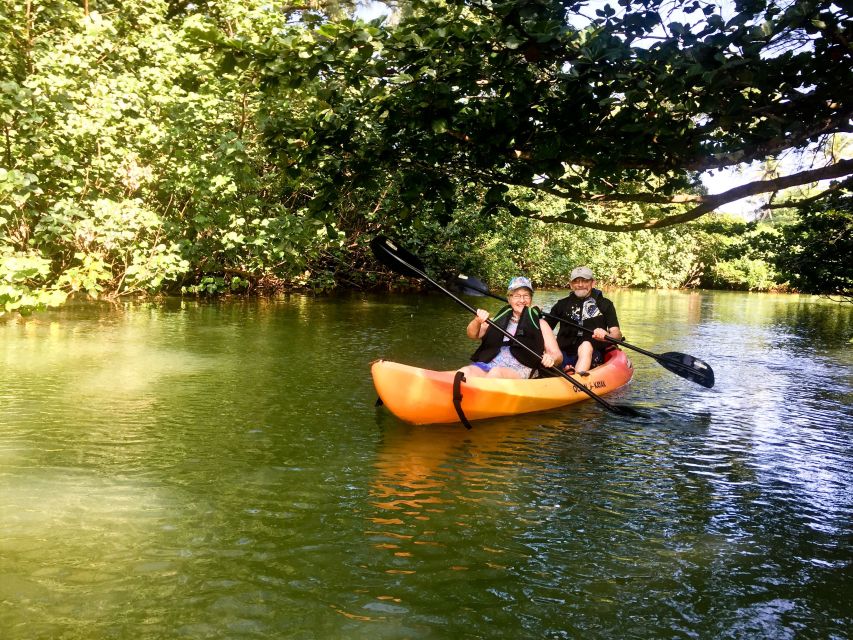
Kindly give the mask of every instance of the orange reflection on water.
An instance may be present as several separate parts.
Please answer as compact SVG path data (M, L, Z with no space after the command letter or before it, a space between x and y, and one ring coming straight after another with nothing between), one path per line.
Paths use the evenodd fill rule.
M374 618L374 617L351 613L343 610L339 608L333 607L334 611L350 619L360 621L369 621L382 620L386 618Z
M561 430L552 418L551 427L542 424L542 416L520 416L516 418L477 422L471 432L458 425L411 426L395 421L384 430L374 466L377 473L371 485L371 505L376 511L366 517L373 526L365 534L372 539L374 549L387 552L387 573L408 574L423 570L436 571L443 564L439 550L453 545L460 536L469 537L481 521L489 522L491 509L512 509L520 505L514 491L520 475L530 468L522 462L534 455ZM443 569L455 572L467 571L471 567L460 565L446 563ZM487 549L486 553L502 553L496 549ZM501 570L501 565L495 562L491 568Z

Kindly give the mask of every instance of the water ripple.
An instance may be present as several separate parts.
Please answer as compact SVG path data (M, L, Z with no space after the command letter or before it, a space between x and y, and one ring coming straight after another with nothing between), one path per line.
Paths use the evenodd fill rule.
M472 347L461 335L465 322L443 296L355 296L343 299L291 296L261 303L208 304L183 301L133 308L70 307L34 324L0 326L0 403L0 625L6 638L101 637L557 638L561 637L844 638L853 621L849 608L853 498L851 352L843 339L852 314L789 297L668 292L614 292L632 342L659 352L678 349L709 361L718 383L711 391L679 378L640 354L633 354L636 380L608 398L644 409L647 419L623 419L590 402L534 415L477 422L471 432L458 425L410 427L377 408L366 365L377 356L441 368L464 362Z

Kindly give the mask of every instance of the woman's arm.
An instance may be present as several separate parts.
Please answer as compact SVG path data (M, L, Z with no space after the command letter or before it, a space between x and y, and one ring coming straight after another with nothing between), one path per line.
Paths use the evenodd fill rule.
M562 354L557 343L556 338L549 324L544 319L540 319L540 326L544 340L545 352L542 356L547 355L551 357L555 366L559 365L562 361Z
M488 329L487 320L489 316L489 312L482 309L477 309L477 315L470 322L466 329L466 335L473 340L478 340L482 339Z

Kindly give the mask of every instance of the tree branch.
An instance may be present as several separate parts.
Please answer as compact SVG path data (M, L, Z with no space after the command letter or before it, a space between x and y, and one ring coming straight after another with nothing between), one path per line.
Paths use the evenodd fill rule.
M722 168L771 156L785 150L799 146L819 136L844 131L850 127L850 121L853 116L853 109L839 114L833 118L822 121L815 126L788 137L775 138L755 147L738 150L730 153L714 155L697 159L693 162L683 165L687 170L702 172L713 169Z
M726 204L754 195L781 190L813 182L853 175L853 159L848 159L822 168L804 171L770 180L756 181L742 185L718 194L698 196L700 204L681 214L635 223L623 225L603 223L576 218L572 216L544 216L531 212L523 214L527 217L548 222L563 222L586 228L615 232L627 232L663 228L692 221Z
M765 158L789 149L799 147L821 136L828 134L853 131L853 127L850 123L853 118L853 107L831 117L819 121L813 126L788 136L773 138L762 143L725 153L710 155L701 155L693 160L687 159L682 166L686 170L700 172L724 168ZM512 148L505 151L508 160L528 161L534 158L533 151L523 148ZM564 157L564 163L587 167L595 167L601 160L596 157ZM641 161L637 162L623 161L622 165L627 168L654 170L660 168L660 162ZM444 133L473 148L477 145L477 141L461 131L449 129Z
M831 184L828 188L811 197L795 200L787 200L782 202L774 203L768 202L759 209L766 210L788 208L798 208L806 206L826 197L826 196L843 188L849 187L853 183L853 179L849 179Z

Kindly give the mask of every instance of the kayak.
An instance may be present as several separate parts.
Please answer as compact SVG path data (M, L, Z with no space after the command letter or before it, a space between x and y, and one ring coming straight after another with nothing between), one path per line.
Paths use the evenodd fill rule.
M454 380L456 371L435 371L384 360L377 360L370 365L374 385L381 401L398 418L414 424L425 424L461 422L454 405ZM561 377L533 379L504 379L480 377L469 378L460 384L462 410L467 420L477 420L546 410L589 399L588 395L576 389L572 383ZM591 370L587 376L572 375L573 379L597 395L605 395L627 384L633 376L633 365L622 350L614 349L607 353L603 364Z

